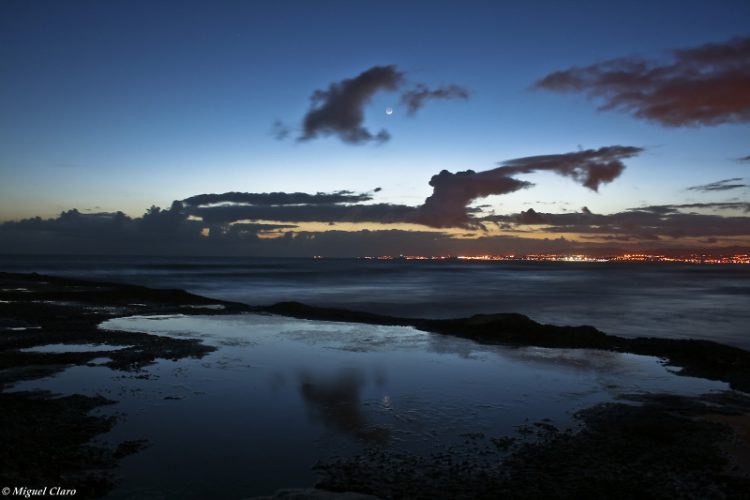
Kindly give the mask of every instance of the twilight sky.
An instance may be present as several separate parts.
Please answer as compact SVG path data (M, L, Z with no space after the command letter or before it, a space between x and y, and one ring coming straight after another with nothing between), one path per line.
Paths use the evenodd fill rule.
M123 1L5 1L0 4L0 252L60 252L265 255L320 255L529 253L546 251L681 250L750 249L750 5L747 1L565 2Z

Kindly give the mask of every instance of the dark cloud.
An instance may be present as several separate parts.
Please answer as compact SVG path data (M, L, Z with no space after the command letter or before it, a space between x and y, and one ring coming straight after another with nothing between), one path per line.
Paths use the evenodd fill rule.
M738 158L739 163L740 162L750 162L750 155L747 155L749 156Z
M0 224L0 240L4 241L3 252L22 252L48 251L61 253L162 254L198 255L224 252L235 253L250 243L258 240L258 234L296 227L288 224L210 224L190 218L188 212L180 201L176 201L166 210L153 206L140 217L132 218L121 212L107 213L82 213L75 209L64 211L57 218L44 219L37 217L16 221L11 221Z
M695 209L719 211L739 211L750 212L750 203L746 202L715 202L711 203L697 203L683 204L661 205L654 205L645 207L640 210L650 211L665 214L679 211L687 209Z
M144 232L158 234L172 234L179 231L187 217L182 203L178 201L174 201L169 210L164 210L155 206L150 207L137 223L140 230Z
M534 84L538 88L560 92L579 92L601 102L600 110L616 109L626 111L639 118L650 120L669 127L710 125L750 122L750 37L732 39L722 43L713 43L690 49L673 51L670 60L656 61L633 57L616 59L581 68L577 67L551 73Z
M272 125L271 130L271 134L278 140L284 140L288 138L291 133L291 129L285 124L281 120L276 120Z
M497 169L477 173L471 170L454 173L444 170L432 177L429 183L433 188L433 192L419 209L418 221L423 224L434 227L477 227L477 223L471 216L468 206L473 200L492 195L498 195L510 193L533 185L532 183L512 178L502 171L502 167Z
M176 229L171 219L172 215L169 210L164 211L151 208L142 218L134 219L121 212L107 213L82 213L75 209L62 212L56 219L43 219L38 217L17 221L6 222L0 225L0 238L4 243L4 251L35 252L80 253L123 253L124 250L149 254L152 248L159 245L159 241L176 241L180 240L184 243L190 239L189 233L194 229L189 227L189 223ZM200 237L200 228L196 227L193 234L196 238Z
M532 225L544 224L547 220L544 214L537 213L533 208L529 208L528 210L520 212L514 220L517 224Z
M200 217L205 222L211 224L227 224L242 220L268 220L284 222L360 222L391 223L412 221L417 210L416 207L392 204L362 204L373 199L371 193L355 193L351 191L338 191L330 193L319 192L315 194L274 192L270 193L252 193L232 192L220 194L204 194L192 196L182 201L186 213L191 216Z
M736 237L750 238L750 217L708 215L685 212L689 210L728 209L750 211L750 203L711 207L686 205L644 207L609 215L595 214L588 210L558 214L542 213L531 211L482 219L485 224L495 223L507 230L541 222L549 227L542 229L551 233L579 233L590 242L578 243L562 237L555 238L523 237L528 231L516 231L515 235L487 236L474 239L452 238L449 234L423 231L392 230L330 231L320 232L302 231L286 232L278 238L262 238L258 236L281 229L293 229L291 224L267 224L253 223L213 224L194 220L186 216L178 218L173 210L149 210L149 216L171 230L164 232L148 229L142 223L143 218L132 218L120 213L83 214L73 209L53 219L35 218L0 224L1 253L40 253L170 255L272 255L282 257L322 255L337 257L372 255L455 255L584 252L608 254L631 250L668 249L671 244L681 245L679 238L693 236L726 244ZM747 246L731 248L728 252L747 252Z
M200 217L206 222L212 224L225 224L240 220L267 220L285 222L356 222L389 223L407 222L412 221L418 209L410 206L391 204L352 205L328 204L317 204L315 205L225 205L189 207L187 212L191 215Z
M624 146L611 146L592 150L582 150L570 153L549 155L533 156L504 161L500 163L504 172L509 175L531 173L537 171L552 171L560 175L570 177L590 189L597 191L600 185L611 182L620 175L625 168L623 160L637 155L644 150L638 147Z
M457 244L449 235L432 232L401 231L396 233L383 231L347 233L342 231L312 232L300 231L296 224L307 222L336 223L415 223L440 228L483 228L485 223L512 224L538 222L546 223L542 215L527 210L523 219L509 220L482 218L480 209L468 206L477 198L508 193L533 185L511 176L542 170L550 170L572 178L592 189L614 178L622 169L621 159L637 154L640 148L614 147L557 155L521 158L504 162L500 167L484 172L467 171L455 173L442 171L430 180L433 192L420 207L372 202L372 194L343 191L328 193L245 193L201 194L174 202L167 210L152 206L141 217L132 218L121 212L107 213L82 213L74 208L53 219L34 218L0 224L0 239L4 244L1 251L22 253L44 249L60 252L81 253L206 255L312 255L316 254L365 255L380 247L386 253L442 253L472 246L467 243ZM337 250L337 239L344 246Z
M497 168L482 172L466 171L453 173L444 170L429 180L434 192L419 206L373 203L372 194L343 191L328 193L243 193L203 194L176 201L166 210L153 206L140 217L132 218L121 212L85 213L72 209L52 219L34 218L0 224L1 253L35 252L164 255L211 255L342 256L393 254L420 254L433 255L495 253L525 253L605 250L598 242L631 242L644 251L646 243L658 246L684 238L735 244L750 241L750 202L736 201L644 206L613 214L596 214L586 207L574 212L544 213L531 208L517 214L489 215L471 203L482 197L513 192L533 185L515 176L541 171L551 171L571 178L592 190L615 178L624 168L622 161L639 153L641 148L613 146L556 155L534 156L505 161ZM305 222L418 223L439 228L485 228L492 224L513 235L456 238L445 232L392 230L330 231L305 231L299 224ZM584 245L561 238L539 239L539 232L576 234L590 239ZM532 232L536 238L523 238Z
M547 232L589 234L601 235L609 239L632 240L659 240L664 238L701 237L750 237L750 217L698 213L689 209L739 210L750 211L750 203L716 203L714 204L698 204L666 205L634 208L622 212L606 215L593 213L585 206L580 212L558 213L539 213L532 209L516 214L487 217L486 221L498 224L535 225L545 226L542 230Z
M182 201L187 205L198 206L229 204L236 204L265 206L288 205L322 205L352 203L358 203L371 200L372 196L366 193L355 193L351 191L342 190L330 193L323 193L319 192L315 194L297 192L293 193L278 192L262 193L231 192L220 194L203 194L190 197Z
M383 143L390 139L390 133L383 129L375 134L364 126L365 115L364 111L366 106L378 92L399 91L407 84L405 74L394 65L372 67L353 78L331 83L326 90L316 90L311 97L311 108L304 117L302 123L302 132L297 140L304 141L323 136L334 135L348 144ZM402 92L401 101L407 108L409 114L413 115L427 100L446 99L469 99L469 91L460 85L451 84L436 88L431 88L423 83L416 83L412 89ZM272 127L272 133L279 139L285 139L290 133L289 127L277 120Z
M417 84L415 88L404 92L401 97L401 101L407 108L408 114L413 115L423 107L425 101L439 99L462 99L466 100L470 97L470 93L466 88L453 84L442 87L431 89L427 86L423 84Z
M388 133L384 130L374 134L364 127L364 108L378 91L396 91L404 81L404 75L393 65L376 66L365 71L354 78L332 83L327 90L316 90L311 98L312 106L303 119L303 131L300 140L308 140L320 136L335 135L345 142L352 144L359 144L372 141L383 142L389 139Z
M214 224L227 223L238 220L270 220L284 222L369 222L388 223L411 222L438 228L458 227L475 229L484 227L476 215L478 209L468 207L475 200L492 195L502 195L532 186L531 182L514 178L520 174L528 174L539 171L551 171L570 178L595 191L603 184L613 181L625 168L623 161L640 153L642 148L626 146L610 146L597 149L584 150L562 154L523 157L502 162L500 167L482 172L470 170L454 173L444 170L430 179L433 192L420 207L391 204L361 204L372 199L370 194L358 194L347 191L311 195L304 193L233 193L197 195L183 200L187 214L200 217L205 221Z
M477 172L470 170L454 173L444 170L431 178L430 184L433 188L433 193L420 208L418 222L435 227L481 227L481 223L473 218L468 205L476 199L492 195L502 195L532 186L530 182L517 179L513 176L520 174L528 174L539 171L551 171L570 178L595 191L603 184L610 182L620 175L625 167L623 160L635 156L641 152L642 148L626 146L612 146L591 150L585 150L561 154L524 157L501 162L499 167L492 170Z
M747 184L739 183L744 179L740 178L730 178L703 185L698 185L687 188L687 190L704 192L723 191L747 187Z

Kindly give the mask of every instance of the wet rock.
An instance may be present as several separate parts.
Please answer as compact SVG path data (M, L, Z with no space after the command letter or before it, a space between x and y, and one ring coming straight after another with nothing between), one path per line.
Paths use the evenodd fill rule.
M138 452L148 446L148 441L142 439L140 440L131 440L125 441L119 444L113 454L114 459L120 459Z
M142 333L103 331L97 325L110 318L131 314L228 314L251 309L245 306L206 299L178 290L154 290L136 286L104 284L61 278L0 272L0 390L17 381L50 376L72 365L87 365L105 353L109 361L104 366L131 372L133 377L146 377L138 371L158 358L173 359L202 356L215 349L196 340L167 338ZM0 485L22 485L28 488L58 486L76 490L76 498L98 498L112 487L111 471L119 459L142 449L145 443L141 441L126 441L114 449L92 443L93 438L110 430L115 421L114 417L92 416L90 410L115 402L104 398L73 395L63 397L41 392L0 392ZM24 352L20 350L50 344L101 344L124 347L114 351L68 352ZM182 305L212 306L185 310Z
M734 389L750 392L750 352L738 348L704 340L648 338L625 338L606 334L591 326L560 326L538 323L523 315L510 313L477 315L466 318L448 319L426 319L404 318L331 308L314 307L296 302L284 302L267 307L260 307L255 310L306 319L352 322L382 325L409 326L426 331L471 339L481 343L554 348L589 348L654 356L664 358L667 363L680 368L678 374L725 381Z
M375 453L368 451L352 459L341 459L316 466L321 478L318 487L338 491L357 491L387 498L446 499L500 498L521 499L551 498L556 499L600 498L630 499L635 498L734 499L746 498L750 487L750 477L738 474L727 451L736 449L736 435L732 428L710 419L713 414L750 415L750 397L732 391L693 399L670 395L635 395L641 404L608 403L595 406L577 414L584 427L578 432L561 432L545 425L535 441L524 441L509 454L503 453L514 443L513 438L495 438L491 440L498 448L494 461L470 448L451 450L449 454L428 457L384 450Z
M311 488L306 489L287 489L279 490L272 495L260 497L255 497L249 500L378 500L378 497L358 493L348 492L334 492Z
M82 498L95 498L107 492L112 485L111 476L101 471L113 468L117 462L110 449L89 443L92 438L111 429L115 421L112 417L91 416L89 412L98 407L115 402L104 398L76 395L57 397L47 392L23 392L19 393L0 393L0 485L22 485L31 488L40 488L51 485L59 485L77 490Z

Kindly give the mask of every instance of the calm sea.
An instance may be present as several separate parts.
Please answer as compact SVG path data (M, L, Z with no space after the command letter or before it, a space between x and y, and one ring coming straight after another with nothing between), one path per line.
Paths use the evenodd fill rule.
M447 261L376 261L349 259L199 258L43 256L0 256L0 271L32 272L138 284L161 288L181 288L201 295L259 305L294 300L314 305L340 307L399 316L444 318L468 316L479 313L518 312L544 323L594 326L605 332L619 335L709 339L750 349L750 266L629 263L485 262Z

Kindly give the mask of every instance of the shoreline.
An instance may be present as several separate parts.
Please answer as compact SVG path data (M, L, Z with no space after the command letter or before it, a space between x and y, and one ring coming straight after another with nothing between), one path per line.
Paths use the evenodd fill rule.
M25 293L6 289L15 282L77 287L95 287L93 292L55 289L36 292L44 296L40 300L64 302L72 299L91 300L118 309L117 313L89 315L83 327L91 329L94 321L100 323L109 318L135 314L196 314L219 315L238 313L268 313L300 319L391 326L409 326L427 332L466 338L480 343L522 347L573 348L593 349L659 357L669 365L680 369L679 374L726 382L734 389L750 393L750 351L708 340L643 337L629 338L607 334L592 326L561 326L539 323L524 315L515 313L479 314L464 318L440 319L406 318L344 309L313 306L294 301L282 302L266 306L251 305L199 296L179 289L158 289L141 286L42 275L0 272L0 283L3 287L0 300L23 301ZM196 353L208 347L196 345L189 347L181 339L178 344L169 345L176 350L167 356L180 356L180 352ZM143 351L126 360L119 353L117 363L140 363L153 358ZM120 335L118 344L125 344L126 337ZM46 315L55 314L47 310Z
M656 356L681 369L676 373L728 382L732 388L750 392L750 352L708 341L647 338L629 339L608 335L590 326L557 326L540 324L520 314L479 315L449 320L414 319L308 306L294 301L259 307L202 297L180 290L164 290L34 274L0 273L0 397L4 410L0 417L4 447L0 456L3 484L45 485L65 477L65 485L85 491L83 498L104 495L114 483L111 473L120 458L136 452L146 444L138 441L124 442L112 449L89 444L91 438L110 430L117 419L89 415L90 410L114 402L106 398L75 395L60 398L48 393L8 393L6 389L15 382L49 376L71 366L89 365L95 358L110 358L103 366L134 373L158 359L200 358L216 349L197 340L168 338L142 333L100 330L99 325L107 319L131 315L183 314L188 315L222 315L244 313L269 313L302 319L413 327L424 331L467 338L480 343L555 348L589 348ZM530 496L556 492L554 481L565 480L569 494L585 491L592 485L580 482L593 462L604 475L608 466L625 470L632 480L645 471L617 461L620 453L651 443L660 449L651 456L651 467L663 460L673 461L666 472L676 478L669 485L715 483L728 492L750 485L746 476L726 473L727 464L748 451L747 439L738 446L731 428L739 435L750 411L750 396L730 392L697 398L653 395L626 403L601 404L580 412L584 430L575 434L541 427L537 443L505 443L502 452L504 467L501 474L479 466L486 458L473 463L470 455L466 465L452 461L451 456L430 459L369 449L355 458L317 465L322 490L351 491L384 497L415 496L441 493L428 487L432 476L450 476L452 482L442 484L451 497L461 497L461 485L475 485L465 496L507 494L520 488ZM102 349L80 352L30 352L21 350L49 344L95 344ZM523 475L535 470L540 473L555 467L557 479L536 483ZM705 466L700 474L677 458L686 453ZM611 494L617 479L611 478L591 491ZM403 475L389 465L394 462L419 471L418 475ZM692 451L676 445L690 435ZM642 490L657 487L646 480L639 485ZM611 449L598 451L602 443L610 443ZM25 449L23 460L13 450ZM579 451L571 456L567 449Z
M678 374L728 382L733 389L750 392L750 353L740 348L706 340L657 338L653 337L627 338L606 334L591 326L559 326L539 323L521 314L510 313L490 314L480 314L465 318L447 319L422 319L404 318L339 309L310 306L297 302L283 302L269 306L255 307L254 312L267 312L301 319L348 322L393 326L409 326L428 332L466 338L480 343L522 347L573 348L595 349L663 358L668 365L680 367Z

